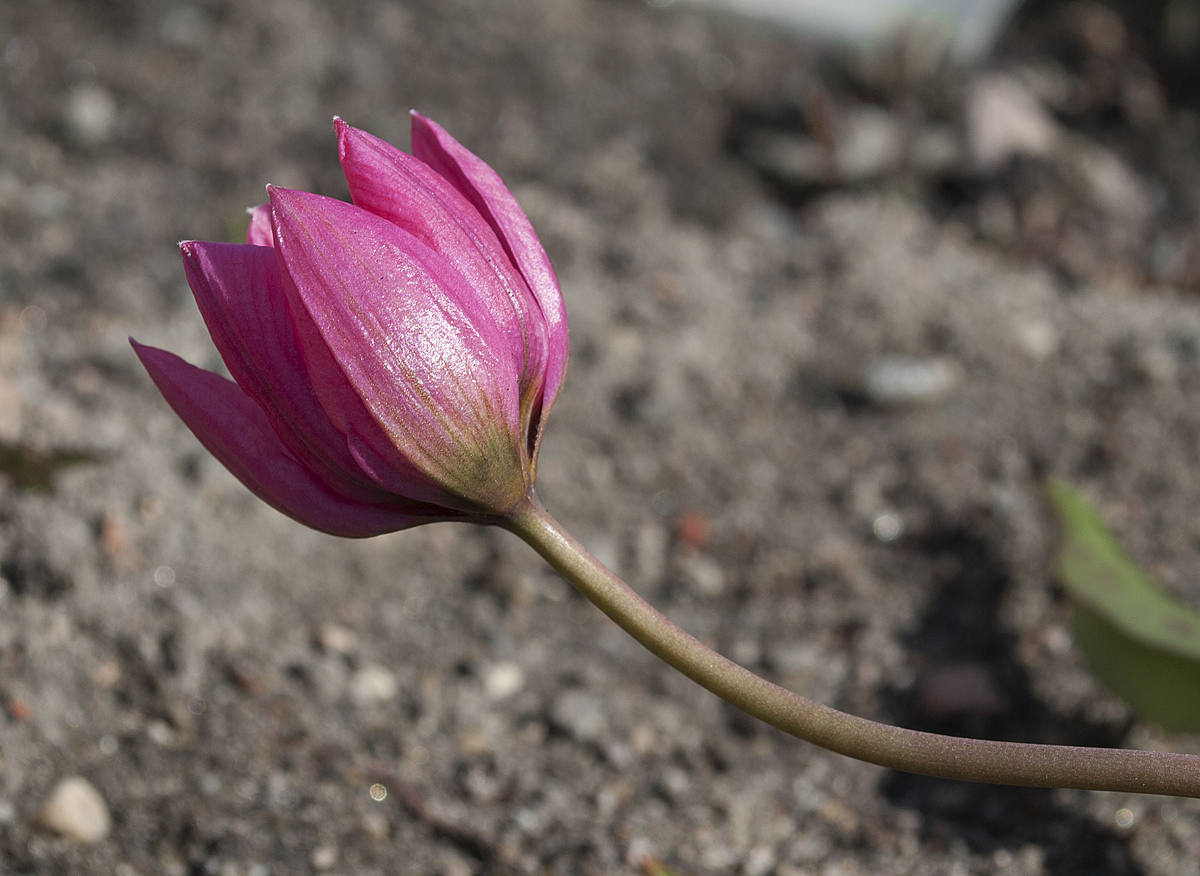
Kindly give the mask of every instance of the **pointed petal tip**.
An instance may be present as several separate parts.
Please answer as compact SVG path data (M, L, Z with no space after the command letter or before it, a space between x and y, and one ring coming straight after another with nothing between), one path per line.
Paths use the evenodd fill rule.
M335 121L335 129L337 137L339 161L344 165L351 150L351 142L355 135L361 136L362 132L345 122L338 117Z
M314 194L301 190L293 189L273 184L267 184L266 189L270 202L273 206L278 199L286 199L293 196Z
M159 348L143 344L130 336L129 341L133 350L144 367L157 384L157 375L162 367L160 363L174 355Z
M436 122L430 118L414 110L410 110L411 128L411 136L414 142L414 150L416 147L416 142L418 135L425 136L431 136L437 138L445 133L443 128Z
M334 116L334 129L338 141L339 159L343 151L343 145L345 140L355 129L343 120L342 117Z
M274 185L268 185L267 190L270 213L273 221L273 225L278 233L278 226L280 213L291 213L291 206L295 200L294 196L301 193Z
M271 186L268 187L270 212L277 243L281 234L281 223L290 223L297 220L298 216L313 209L318 209L327 202L343 203L334 199L306 191Z

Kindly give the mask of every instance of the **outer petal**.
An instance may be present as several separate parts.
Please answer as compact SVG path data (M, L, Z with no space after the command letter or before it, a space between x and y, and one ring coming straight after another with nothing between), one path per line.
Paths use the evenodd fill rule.
M454 266L401 228L354 205L303 192L270 189L277 249L294 309L308 314L297 322L314 386L328 415L339 429L387 462L389 453L409 463L446 492L452 507L503 512L524 496L528 476L520 452L519 374L506 350L508 340ZM387 489L399 462L378 468L361 458L359 463ZM344 388L349 387L370 414L371 423L360 417Z
M364 502L386 501L386 494L360 469L343 436L331 423L312 391L273 249L237 244L186 242L181 247L186 275L210 334L237 384L261 407L291 454L333 490Z
M452 263L484 304L510 345L521 376L523 422L528 422L535 407L542 401L549 342L540 308L491 227L469 201L446 180L416 158L336 118L341 163L355 204L402 227Z
M560 289L550 261L526 215L495 171L455 140L434 122L414 112L412 116L412 153L448 181L466 197L493 228L515 266L520 270L539 305L546 325L549 345L541 418L543 422L561 386L567 366L569 343L566 313Z
M130 342L163 396L203 445L258 497L300 523L330 534L347 537L368 537L440 519L458 518L455 512L415 503L397 503L392 507L356 502L337 494L314 476L287 451L260 408L235 384L222 377L189 364L168 352Z
M266 203L249 209L250 221L247 231L247 244L258 246L274 247L273 231L270 218L270 203Z

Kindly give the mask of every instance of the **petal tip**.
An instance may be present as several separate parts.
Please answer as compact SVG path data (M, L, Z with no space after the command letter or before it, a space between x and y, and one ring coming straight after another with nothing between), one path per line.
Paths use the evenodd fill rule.
M410 110L411 128L414 135L419 131L432 133L436 135L442 128L430 118L422 114L415 110Z
M342 151L344 140L356 130L340 117L334 116L334 130L338 140L339 148L339 154Z
M344 165L351 151L352 139L356 134L361 135L362 132L345 122L339 118L335 118L335 130L337 138L339 160Z

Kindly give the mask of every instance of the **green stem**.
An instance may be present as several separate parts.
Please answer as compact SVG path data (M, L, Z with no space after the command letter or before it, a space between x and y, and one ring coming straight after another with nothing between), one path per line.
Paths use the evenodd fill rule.
M1103 790L1200 797L1200 756L1148 751L1018 743L961 738L909 730L860 718L805 698L761 678L712 650L671 622L598 561L533 498L501 524L530 544L545 560L615 622L655 655L727 702L789 734L835 752L892 769L938 777L999 784Z

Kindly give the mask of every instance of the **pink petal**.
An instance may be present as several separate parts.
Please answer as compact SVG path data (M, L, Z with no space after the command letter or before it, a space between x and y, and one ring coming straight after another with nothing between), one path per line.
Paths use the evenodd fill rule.
M247 231L247 244L257 246L274 247L273 231L270 218L270 206L268 202L249 209L250 221Z
M361 469L347 446L345 436L334 428L313 393L273 249L246 245L197 242L186 242L181 245L186 276L214 342L237 384L262 408L283 442L297 459L333 489L365 502L380 502L386 495Z
M540 307L547 329L549 343L544 394L541 413L543 422L562 384L568 362L569 344L566 313L560 289L550 261L526 215L495 171L455 140L433 121L413 112L412 117L412 138L413 154L449 182L469 200L492 227L516 267L520 270Z
M383 487L425 500L470 510L503 510L523 496L526 487L520 449L519 373L506 351L508 343L481 302L452 264L401 228L356 206L313 194L272 188L270 192L277 248L294 311L302 307L309 317L297 324L314 387L335 427L358 442L353 448L377 453L381 466L364 457L358 461ZM431 499L390 485L405 460L447 495ZM369 421L358 415L362 405L370 414Z
M533 409L542 398L549 341L540 308L488 223L462 194L422 162L375 137L336 118L340 157L354 204L396 224L451 262L483 303L508 342L517 367L521 374L523 422L528 422Z
M141 345L131 339L133 347L163 396L203 445L258 497L286 515L307 526L342 537L368 537L436 520L459 517L454 512L415 503L396 502L392 508L355 501L333 492L287 452L260 408L231 381L189 364L169 352Z

